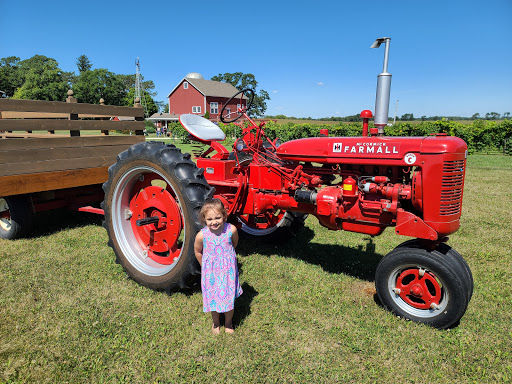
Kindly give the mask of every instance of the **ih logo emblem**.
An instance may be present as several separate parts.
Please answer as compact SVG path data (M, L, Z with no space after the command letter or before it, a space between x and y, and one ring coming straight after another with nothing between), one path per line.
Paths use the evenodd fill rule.
M333 146L333 152L342 152L342 143L334 143Z

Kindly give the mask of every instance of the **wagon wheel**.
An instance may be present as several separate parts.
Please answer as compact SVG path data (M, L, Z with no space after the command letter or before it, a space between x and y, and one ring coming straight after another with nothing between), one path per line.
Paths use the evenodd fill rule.
M30 197L22 195L0 198L0 238L12 240L26 236L31 231L33 223L33 218L32 203Z
M431 251L413 246L404 245L396 248L385 256L377 266L375 283L378 296L383 305L398 316L420 323L427 324L440 329L448 328L458 322L465 312L471 296L469 277L466 270L458 258L453 256L451 252L443 253L436 249Z
M201 228L198 213L205 200L213 194L213 190L204 179L203 172L190 159L190 154L183 154L173 145L166 145L160 142L149 142L136 144L118 155L117 163L109 168L109 179L103 186L105 197L103 204L105 215L104 225L110 238L109 245L113 248L117 260L129 276L139 283L154 289L161 289L172 291L181 288L189 288L200 271L193 249L195 235Z

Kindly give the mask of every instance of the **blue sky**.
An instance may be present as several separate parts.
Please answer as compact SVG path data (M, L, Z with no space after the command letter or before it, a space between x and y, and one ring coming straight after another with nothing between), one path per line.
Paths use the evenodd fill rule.
M453 115L468 116L490 112L512 112L512 0L464 1L343 1L298 1L263 0L247 2L177 1L52 1L48 2L0 0L0 57L17 56L23 60L39 54L55 58L63 71L77 71L76 60L82 54L87 55L95 68L105 68L119 74L135 73L135 60L139 56L143 77L156 83L156 100L165 101L168 93L188 72L199 72L207 79L219 73L241 72L254 74L259 84L271 96L266 113L302 117L346 116L358 113L364 109L374 110L377 74L382 71L384 48L370 49L370 45L378 37L391 37L389 72L393 75L389 116L393 117L398 99L398 115L412 113L416 116Z

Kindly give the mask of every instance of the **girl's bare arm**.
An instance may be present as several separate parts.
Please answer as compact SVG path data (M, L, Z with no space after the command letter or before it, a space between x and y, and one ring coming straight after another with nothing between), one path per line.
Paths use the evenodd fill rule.
M202 266L203 246L203 234L201 231L197 233L194 244L194 252L197 259L200 265Z
M233 247L237 248L236 247L238 243L239 237L237 229L233 224L231 224L232 238L231 238L233 246Z

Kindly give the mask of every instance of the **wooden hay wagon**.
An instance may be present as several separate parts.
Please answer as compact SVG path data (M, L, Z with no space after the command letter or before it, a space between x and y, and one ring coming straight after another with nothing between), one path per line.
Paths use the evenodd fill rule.
M67 208L98 213L102 212L99 205L103 198L102 184L108 179L108 167L116 162L116 158L119 153L136 143L144 141L144 111L137 102L134 107L108 106L99 101L101 105L78 103L69 90L66 102L19 100L0 98L0 238L13 239L27 235L31 230L34 213L57 208ZM126 131L130 134L112 134L112 131Z

